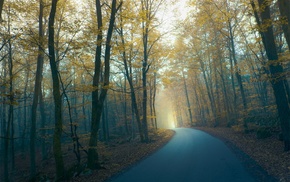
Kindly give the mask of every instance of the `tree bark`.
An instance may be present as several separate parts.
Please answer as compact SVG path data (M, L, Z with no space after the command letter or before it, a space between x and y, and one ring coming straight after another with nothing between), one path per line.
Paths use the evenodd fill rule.
M154 81L153 85L154 84L153 96L152 100L153 98L153 103L152 103L154 119L155 127L156 131L158 129L157 120L156 109L155 105L156 99L156 94L157 90L156 88L157 82L156 84L157 80L157 74L158 73L154 72Z
M9 146L13 147L13 131L14 133L13 129L14 111L13 113L14 107L14 97L13 78L13 69L12 50L12 45L10 39L8 41L8 63L9 87L9 91L7 95L8 99L9 108L8 109L8 119L5 133L4 156L4 179L5 181L9 181L9 155ZM10 151L12 155L12 170L14 170L14 150ZM10 36L10 16L8 19L8 33Z
M259 6L262 11L260 13L261 21L257 15L257 10L253 1L250 2L254 11L257 23L260 29L259 31L261 35L262 39L266 52L269 62L270 74L272 87L274 91L274 94L276 101L277 108L284 140L284 150L289 152L290 148L290 111L287 99L287 95L285 86L284 82L286 79L283 68L280 64L275 63L278 59L277 49L276 48L272 24L266 28L266 32L261 30L262 26L266 26L271 20L270 9L270 5L268 1L264 0L258 0Z
M0 0L0 23L2 20L2 14L4 2L4 0Z
M231 52L231 56L233 60L234 66L234 70L240 90L242 98L243 108L243 124L246 131L248 127L247 126L245 115L247 111L248 108L246 98L244 89L242 79L240 72L240 70L237 64L236 52L235 47L234 37L232 27L230 20L229 20L228 24L229 26L230 42Z
M144 134L144 142L148 143L149 139L148 136L148 132L147 115L147 65L147 61L145 61L143 62L142 75L142 87L143 91L142 108L143 108L142 113L143 117L142 122L142 127ZM147 60L147 56L144 49L144 56L146 60Z
M132 73L132 68L130 62L128 67L128 62L131 58L130 57L128 61L127 55L124 48L122 53L123 55L123 60L125 71L125 75L128 81L130 89L131 101L133 113L134 113L137 121L137 126L139 131L140 139L143 143L144 139L144 135L142 129L140 116L137 101L134 87ZM122 42L122 45L125 46L125 42L123 30L122 19L121 20L121 27L120 34ZM132 126L132 137L134 134L133 127L133 123ZM130 67L130 72L129 69L129 65ZM132 120L133 122L133 117Z
M215 100L212 93L212 89L209 85L207 76L206 75L206 71L204 67L204 64L202 60L199 60L201 66L202 72L203 77L206 85L207 94L210 102L210 107L212 112L214 123L216 123L217 117L216 109L215 104Z
M26 77L24 89L24 95L23 112L23 123L21 145L22 152L23 156L24 156L26 148L26 140L25 140L27 128L27 102L28 98L27 93L29 81L30 71L28 70L30 69L26 70Z
M42 21L43 17L43 8L44 10L43 1L41 0L39 2L39 28L38 49L37 66L35 82L34 88L34 92L32 106L31 120L30 139L30 178L33 180L36 174L36 156L35 146L36 132L36 126L37 110L38 102L40 95L41 90L42 74L43 66L44 54L42 50L43 50L43 25Z
M124 115L125 127L126 133L129 137L130 134L129 132L129 128L127 118L127 95L126 90L127 92L126 85L126 77L124 80L124 91L123 96L124 94L123 103L123 107Z
M279 10L280 10L281 18L282 20L286 20L286 22L283 22L282 27L284 34L285 37L288 45L288 49L290 50L290 11L289 13L290 5L290 1L288 0L278 0Z
M98 90L98 88L100 79L101 69L102 42L103 36L102 29L103 29L101 5L100 0L96 0L96 10L98 25L98 31L97 42L98 44L96 49L95 66L93 81L93 87L96 89L92 93L92 109L91 128L91 132L89 144L88 159L88 167L91 169L95 169L99 167L98 160L98 155L96 147L97 145L97 139L99 127L100 126L101 116L108 89L109 89L110 64L111 48L111 41L115 20L116 14L122 3L117 7L116 0L112 1L110 20L107 35L105 51L104 66L105 64L104 73L104 80L100 89L100 96Z
M53 152L55 160L56 170L56 178L57 180L62 179L65 175L65 171L62 153L61 146L62 124L62 101L60 91L60 84L56 60L55 54L54 37L54 26L56 10L58 0L52 0L52 4L50 13L49 17L48 30L49 37L48 38L48 42L49 56L53 86L53 95L55 107L54 109L55 119L55 125L53 137Z
M7 140L3 139L2 142L4 143L1 143L3 147L3 154L1 154L1 156L3 159L3 166L4 170L3 171L4 181L8 181L9 180L8 165L8 145ZM1 116L2 121L1 130L1 134L6 137L7 125L7 107L6 103L8 98L4 97L2 97L2 106L1 110L2 118ZM3 80L6 80L7 78L7 61L5 60L3 60L3 65L2 65L4 69L3 70ZM1 92L3 93L7 93L7 89L5 85L1 87Z
M42 127L41 134L41 138L42 136L41 142L42 154L42 158L43 160L47 158L46 143L45 135L46 133L45 124L46 126L46 118L44 102L42 90L40 90L39 104L40 106L41 122L41 129Z
M185 96L186 96L187 108L189 115L190 123L192 127L193 124L193 120L191 107L189 97L187 86L187 84L185 78L184 71L182 71L183 80L184 84Z

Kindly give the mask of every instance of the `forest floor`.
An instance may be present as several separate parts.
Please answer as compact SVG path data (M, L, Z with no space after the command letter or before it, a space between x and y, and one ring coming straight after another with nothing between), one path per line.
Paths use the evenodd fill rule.
M127 137L115 137L106 144L103 142L98 142L98 149L99 159L102 169L92 170L85 169L80 173L78 173L75 167L77 163L76 157L72 149L72 144L67 144L63 145L63 158L66 169L70 176L74 176L70 181L77 181L82 182L84 181L101 182L122 171L151 154L153 153L168 142L174 134L174 131L167 129L159 129L151 133L149 133L150 141L149 143L141 143L137 136L134 140L131 140ZM49 153L47 160L41 160L41 153L38 149L36 155L37 175L35 181L54 181L55 177L55 164L51 150ZM14 172L10 171L10 180L16 182L29 181L29 173L30 161L28 155L22 156L17 154L15 161L16 164ZM86 160L86 154L82 151L82 163L85 164ZM0 175L0 181L4 177ZM2 171L4 170L0 167Z
M236 131L230 128L215 128L195 127L195 128L206 132L217 138L221 139L227 146L229 146L243 163L250 171L249 172L256 176L262 176L262 174L257 174L261 172L261 170L257 169L257 164L263 168L269 175L274 177L280 182L290 182L290 152L283 152L284 147L283 142L278 140L278 134L275 134L270 137L263 139L257 139L255 132L245 133L240 131Z

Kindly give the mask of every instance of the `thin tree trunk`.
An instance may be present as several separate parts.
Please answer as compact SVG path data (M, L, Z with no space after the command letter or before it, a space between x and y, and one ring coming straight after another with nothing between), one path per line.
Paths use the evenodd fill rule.
M203 77L206 85L207 94L210 102L210 105L213 116L214 123L216 123L217 116L215 104L215 101L212 94L210 93L212 92L208 82L208 81L205 71L206 73L204 66L204 64L201 59L200 62L202 70Z
M132 69L131 62L129 62L129 67L128 65L127 56L125 50L121 53L123 54L123 59L125 71L125 75L128 81L130 89L131 100L132 110L135 115L137 122L138 129L140 137L141 142L145 141L144 140L144 135L142 129L140 116L137 103L136 95L133 83ZM122 41L122 45L125 45L125 41L123 32L123 28L121 25L121 30L120 34ZM133 136L134 134L134 126L132 122L132 135ZM132 114L132 121L133 121L134 118ZM122 24L122 20L121 18L121 22ZM131 59L130 57L129 59ZM129 69L130 67L130 71Z
M142 122L142 126L144 134L144 140L146 143L149 142L148 133L147 116L147 62L145 62L143 63L142 74L142 81L143 95L142 106L143 110L142 110L143 112L142 113L143 117Z
M13 123L13 108L14 110L13 104L14 100L13 85L13 71L12 52L12 47L10 39L8 42L8 65L9 85L9 92L8 96L9 102L8 115L8 119L5 138L4 153L4 179L5 181L9 181L9 151L10 141L12 141L13 134L12 136L11 134L11 130ZM10 18L8 18L8 32L10 35ZM14 160L13 157L14 157L12 154L12 160ZM13 163L12 166L14 165Z
M1 101L2 108L1 109L1 136L6 136L7 114L7 107L6 101L7 103L6 97L0 97L2 98ZM1 147L2 147L4 152L1 155L1 161L3 158L3 166L4 170L3 171L3 177L5 173L6 175L6 171L4 167L5 165L4 160L5 162L5 150L6 140L4 139L2 140L1 141ZM2 66L3 72L3 80L6 80L7 78L7 62L5 58L2 62L3 62ZM7 90L6 85L2 85L4 86L1 86L1 92L3 93L7 93Z
M125 127L126 133L129 137L130 134L129 133L129 128L127 118L127 97L126 90L127 92L126 87L126 77L124 80L124 94L123 92L124 96L123 104L124 112L124 117Z
M217 117L214 123L214 127L218 126L220 124L221 118L221 107L217 107L217 106L221 106L220 99L219 86L218 73L217 66L215 61L213 61L213 66L212 64L214 77L215 85L215 94L216 95L212 94L214 99L216 96L216 99L215 100L217 105L215 106L217 115Z
M110 67L111 45L111 41L115 20L116 14L121 5L121 3L117 8L116 4L116 0L113 0L112 3L110 19L107 35L105 51L105 57L104 66L105 64L104 73L104 81L100 90L100 96L97 88L92 93L92 109L91 132L89 144L88 159L88 167L91 169L95 169L99 167L98 160L98 155L96 147L97 145L97 138L104 102L106 98L107 93L109 86ZM99 85L101 70L102 41L103 37L102 31L103 27L102 22L102 16L101 5L100 0L96 0L96 6L98 26L98 33L97 40L98 44L96 49L95 66L93 81L93 86L98 87Z
M9 63L9 88L10 86L9 93L9 103L8 122L8 126L10 123L11 128L11 132L9 137L11 142L11 168L13 172L15 168L15 159L14 140L14 109L15 99L13 83L13 79L14 75L13 74L13 69L14 67L12 55L12 45L10 40L9 38L8 45L8 51L9 59L8 57ZM10 20L9 18L8 28L9 36L10 34Z
M243 88L242 78L240 74L240 71L237 64L236 53L235 49L234 38L232 28L231 22L229 20L229 27L230 39L231 47L233 62L234 62L235 74L237 79L241 94L242 98L243 106L243 124L246 131L248 127L246 121L245 115L247 111L248 108L245 94L244 87Z
M27 69L26 74L27 72L26 77L24 91L24 95L23 112L23 123L22 134L21 145L22 155L25 156L26 144L26 139L25 141L27 126L27 96L28 98L27 93L29 79L30 73L29 69L28 71Z
M193 120L191 106L190 104L188 91L186 82L185 78L184 71L182 71L183 80L184 84L185 96L186 96L187 108L189 115L190 123L192 127L193 124Z
M56 179L59 180L65 177L65 171L62 153L61 146L62 124L62 101L60 91L60 84L56 60L55 56L54 35L54 26L56 10L58 0L52 0L51 12L50 13L49 17L48 32L49 36L48 41L49 56L50 62L51 72L53 83L53 94L55 107L54 115L55 113L55 125L53 139L53 152L55 160L56 170Z
M34 179L34 178L36 174L36 153L35 149L36 131L36 126L37 110L38 102L41 90L42 72L43 68L43 64L44 54L42 50L43 48L43 25L42 21L43 17L43 10L44 8L42 0L40 0L39 3L39 36L38 40L39 42L38 49L37 66L34 91L32 106L31 117L30 142L30 179Z
M149 84L149 101L150 115L150 119L152 128L154 128L154 127L153 116L152 118L153 114L152 101L153 94L152 91L153 93L152 89L153 91L152 86L152 80L150 77Z
M4 2L4 0L0 0L0 23L2 20L2 14Z
M221 89L223 94L223 98L224 104L226 111L226 115L227 125L230 121L230 117L229 115L231 114L230 111L229 101L227 89L224 76L225 72L224 73L223 63L223 59L221 51L220 45L217 43L217 51L219 62L220 71L217 70L218 74L219 73L221 80L222 87ZM217 41L218 43L218 38L216 33L215 35L216 43Z
M143 117L142 122L142 128L144 135L144 142L149 142L148 132L147 113L147 99L148 101L147 94L147 73L149 68L148 61L149 52L148 49L149 27L149 25L152 17L151 16L151 7L149 1L141 1L142 7L142 11L146 13L145 15L145 19L143 19L142 25L143 35L142 39L143 43L143 51L142 70L142 92L143 90L142 99L142 113Z
M156 97L156 90L157 92L156 87L157 74L158 73L154 72L154 76L153 91L153 102L152 100L153 104L152 102L153 112L155 127L156 131L158 127L157 124L157 120L156 109L155 105Z
M106 113L105 109L106 109L104 106L102 116L102 126L103 136L103 140L106 142L108 142L107 133L106 123L107 123L106 117Z
M3 99L3 107L2 111L3 115L2 122L2 132L5 137L3 140L3 159L3 165L4 169L3 172L4 180L5 182L9 181L8 158L8 153L9 141L7 137L7 131L11 130L9 129L11 128L7 128L8 123L7 122L7 117L6 112L7 114L7 109L6 105L7 101L5 97ZM4 69L4 77L5 81L7 77L7 73L6 69ZM7 93L6 85L5 87L4 85L3 92L3 93ZM4 66L2 67L7 68L6 64L6 60L4 60ZM9 134L8 135L9 137Z
M47 158L46 143L45 134L46 136L46 128L45 130L46 120L45 107L44 102L42 90L40 90L39 104L40 106L41 122L41 129L42 127L41 134L42 138L41 141L42 157L43 160Z

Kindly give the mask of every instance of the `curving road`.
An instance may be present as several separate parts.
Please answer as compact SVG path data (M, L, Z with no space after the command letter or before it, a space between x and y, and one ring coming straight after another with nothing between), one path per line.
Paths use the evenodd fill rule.
M131 168L127 171L109 180L115 182L249 182L256 181L244 168L241 163L231 151L227 147L224 143L204 132L188 128L179 128L174 130L176 133L173 137L165 146L152 155Z

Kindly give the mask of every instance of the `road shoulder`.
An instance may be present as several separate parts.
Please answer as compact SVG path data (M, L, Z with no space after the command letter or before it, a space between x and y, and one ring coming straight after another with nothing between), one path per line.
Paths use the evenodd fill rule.
M117 175L123 171L124 171L155 152L167 143L172 138L174 134L174 130L164 129L158 129L158 131L153 133L150 138L152 140L148 143L142 143L136 138L135 140L127 141L123 139L116 139L112 141L107 145L102 144L104 143L99 143L99 151L101 164L104 169L92 171L75 178L71 181L88 181L101 182L105 181L113 176Z
M282 142L278 141L275 136L265 139L261 140L256 138L254 133L245 134L241 132L236 132L229 128L215 128L195 127L195 129L201 130L213 136L218 138L224 142L236 155L241 161L247 170L260 181L277 181L286 182L290 181L290 153L283 152L283 147Z

